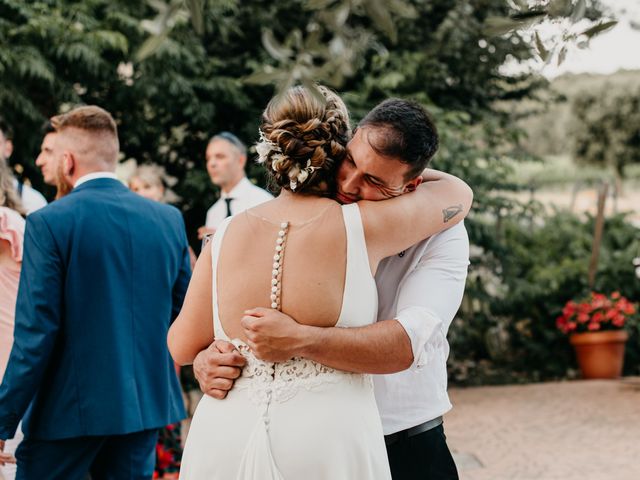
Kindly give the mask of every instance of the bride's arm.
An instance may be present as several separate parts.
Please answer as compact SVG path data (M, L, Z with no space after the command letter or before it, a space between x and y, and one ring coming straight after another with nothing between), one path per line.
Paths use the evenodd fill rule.
M404 250L424 239L429 237L462 221L469 211L473 200L473 193L470 187L461 179L439 171L427 169L423 174L423 182L413 191L385 201L363 201L359 202L371 266L374 272L380 260Z
M214 341L213 324L212 291L212 277L211 254L210 248L204 248L196 263L181 311L169 330L167 339L169 350L175 362L181 365L191 364L198 353L209 346Z

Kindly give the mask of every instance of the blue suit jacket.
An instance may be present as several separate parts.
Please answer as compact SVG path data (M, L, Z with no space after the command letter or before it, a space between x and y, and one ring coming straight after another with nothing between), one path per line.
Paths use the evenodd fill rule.
M181 308L191 272L184 224L178 209L141 198L114 179L100 178L81 184L67 196L27 217L23 262L17 302L14 343L0 392L0 439L11 438L26 410L23 427L26 437L49 440L91 435L117 435L165 426L184 417L184 408L179 385L166 343L168 327Z

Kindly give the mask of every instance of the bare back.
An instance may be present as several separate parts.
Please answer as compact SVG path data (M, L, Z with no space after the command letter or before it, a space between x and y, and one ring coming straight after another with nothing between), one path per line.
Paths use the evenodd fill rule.
M365 303L374 308L362 308L362 301L356 310L364 310L355 317L367 318L361 323L370 323L375 320L376 302L375 285L368 262L363 230L357 206L343 207L330 199L319 199L311 205L271 201L226 221L219 229L212 243L213 292L214 314L218 316L223 332L215 332L216 337L224 336L246 340L240 322L245 310L257 307L273 307L274 269L281 262L281 277L278 282L281 310L304 324L326 327L340 324L347 310L351 318L355 314L350 305L354 302L355 289L364 296ZM276 248L283 221L289 222L283 251L278 252ZM276 260L275 255L283 257Z

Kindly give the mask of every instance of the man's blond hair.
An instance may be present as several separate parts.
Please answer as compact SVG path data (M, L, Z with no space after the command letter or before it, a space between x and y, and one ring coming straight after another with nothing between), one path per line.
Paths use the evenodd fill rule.
M71 129L79 130L83 133L88 134L96 140L102 140L103 145L101 147L94 145L96 152L105 156L101 159L110 163L117 162L117 157L119 149L119 141L118 137L117 126L113 118L109 112L97 106L90 105L78 107L66 113L55 116L51 118L51 124L55 131L59 133Z

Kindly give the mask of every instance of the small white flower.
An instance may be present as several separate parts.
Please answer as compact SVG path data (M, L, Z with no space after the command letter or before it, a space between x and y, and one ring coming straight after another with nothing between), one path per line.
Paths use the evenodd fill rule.
M258 159L257 162L261 164L265 162L269 154L272 150L272 149L271 145L270 145L264 141L261 141L256 144L256 151L258 155Z
M301 170L299 166L298 165L294 165L289 171L288 173L288 177L292 180L297 179L298 176L301 172Z
M308 177L309 175L309 173L307 169L303 169L297 176L297 181L303 184Z

